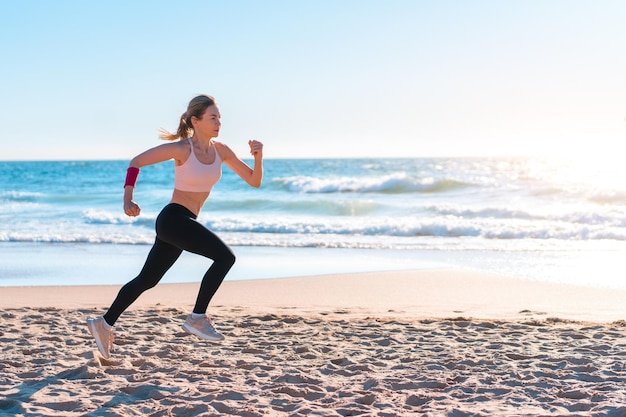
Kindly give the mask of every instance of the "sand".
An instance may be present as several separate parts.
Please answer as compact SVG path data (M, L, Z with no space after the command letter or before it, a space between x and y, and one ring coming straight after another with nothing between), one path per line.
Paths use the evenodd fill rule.
M218 343L202 341L183 332L180 327L194 300L197 284L162 284L142 296L117 322L115 350L108 361L99 356L85 325L86 318L102 314L120 287L0 287L0 415L74 416L406 416L422 415L439 416L571 416L594 415L626 416L626 322L625 291L538 283L467 271L437 270L355 274L285 279L225 282L208 311L227 340Z

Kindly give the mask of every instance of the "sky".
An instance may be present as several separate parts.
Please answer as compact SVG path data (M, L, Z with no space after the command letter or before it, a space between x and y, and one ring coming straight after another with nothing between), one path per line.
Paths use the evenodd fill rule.
M615 155L626 137L626 0L302 0L164 1L114 0L105 2L24 0L0 2L0 144L0 160L129 159L147 148L159 145L158 128L174 130L190 99L201 93L215 96L223 118L220 138L241 156L248 157L248 139L263 141L265 158L437 157L567 155L600 158Z

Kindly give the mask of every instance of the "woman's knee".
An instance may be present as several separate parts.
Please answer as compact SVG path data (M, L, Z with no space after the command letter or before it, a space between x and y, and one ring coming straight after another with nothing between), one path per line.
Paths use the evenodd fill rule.
M229 267L232 267L236 261L236 257L234 253L229 249L227 249L224 253L220 259L220 261L227 265L229 265Z
M226 245L220 252L219 254L213 254L212 258L214 263L220 265L224 268L229 269L233 266L236 260L235 254Z

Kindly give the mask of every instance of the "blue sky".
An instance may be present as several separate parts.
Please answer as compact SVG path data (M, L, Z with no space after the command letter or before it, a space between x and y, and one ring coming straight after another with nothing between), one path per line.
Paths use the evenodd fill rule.
M611 155L626 137L626 29L626 2L621 0L489 0L450 0L182 1L23 1L0 4L0 126L3 132L0 159L128 159L144 149L160 144L156 134L159 127L174 129L190 98L201 93L214 95L220 104L223 128L219 138L245 157L248 138L264 141L266 157L385 157L528 155Z

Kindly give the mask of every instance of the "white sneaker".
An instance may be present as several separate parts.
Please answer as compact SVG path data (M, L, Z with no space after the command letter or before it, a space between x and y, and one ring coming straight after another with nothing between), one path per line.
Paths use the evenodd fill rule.
M88 328L90 332L95 339L98 348L103 357L106 359L110 358L110 352L113 348L114 334L114 330L107 325L103 317L99 317L95 319L88 319L87 322Z
M220 341L225 339L225 337L215 329L215 327L213 323L206 315L195 319L190 315L189 315L182 326L183 330L188 333L193 334L199 337L207 340L216 341Z

